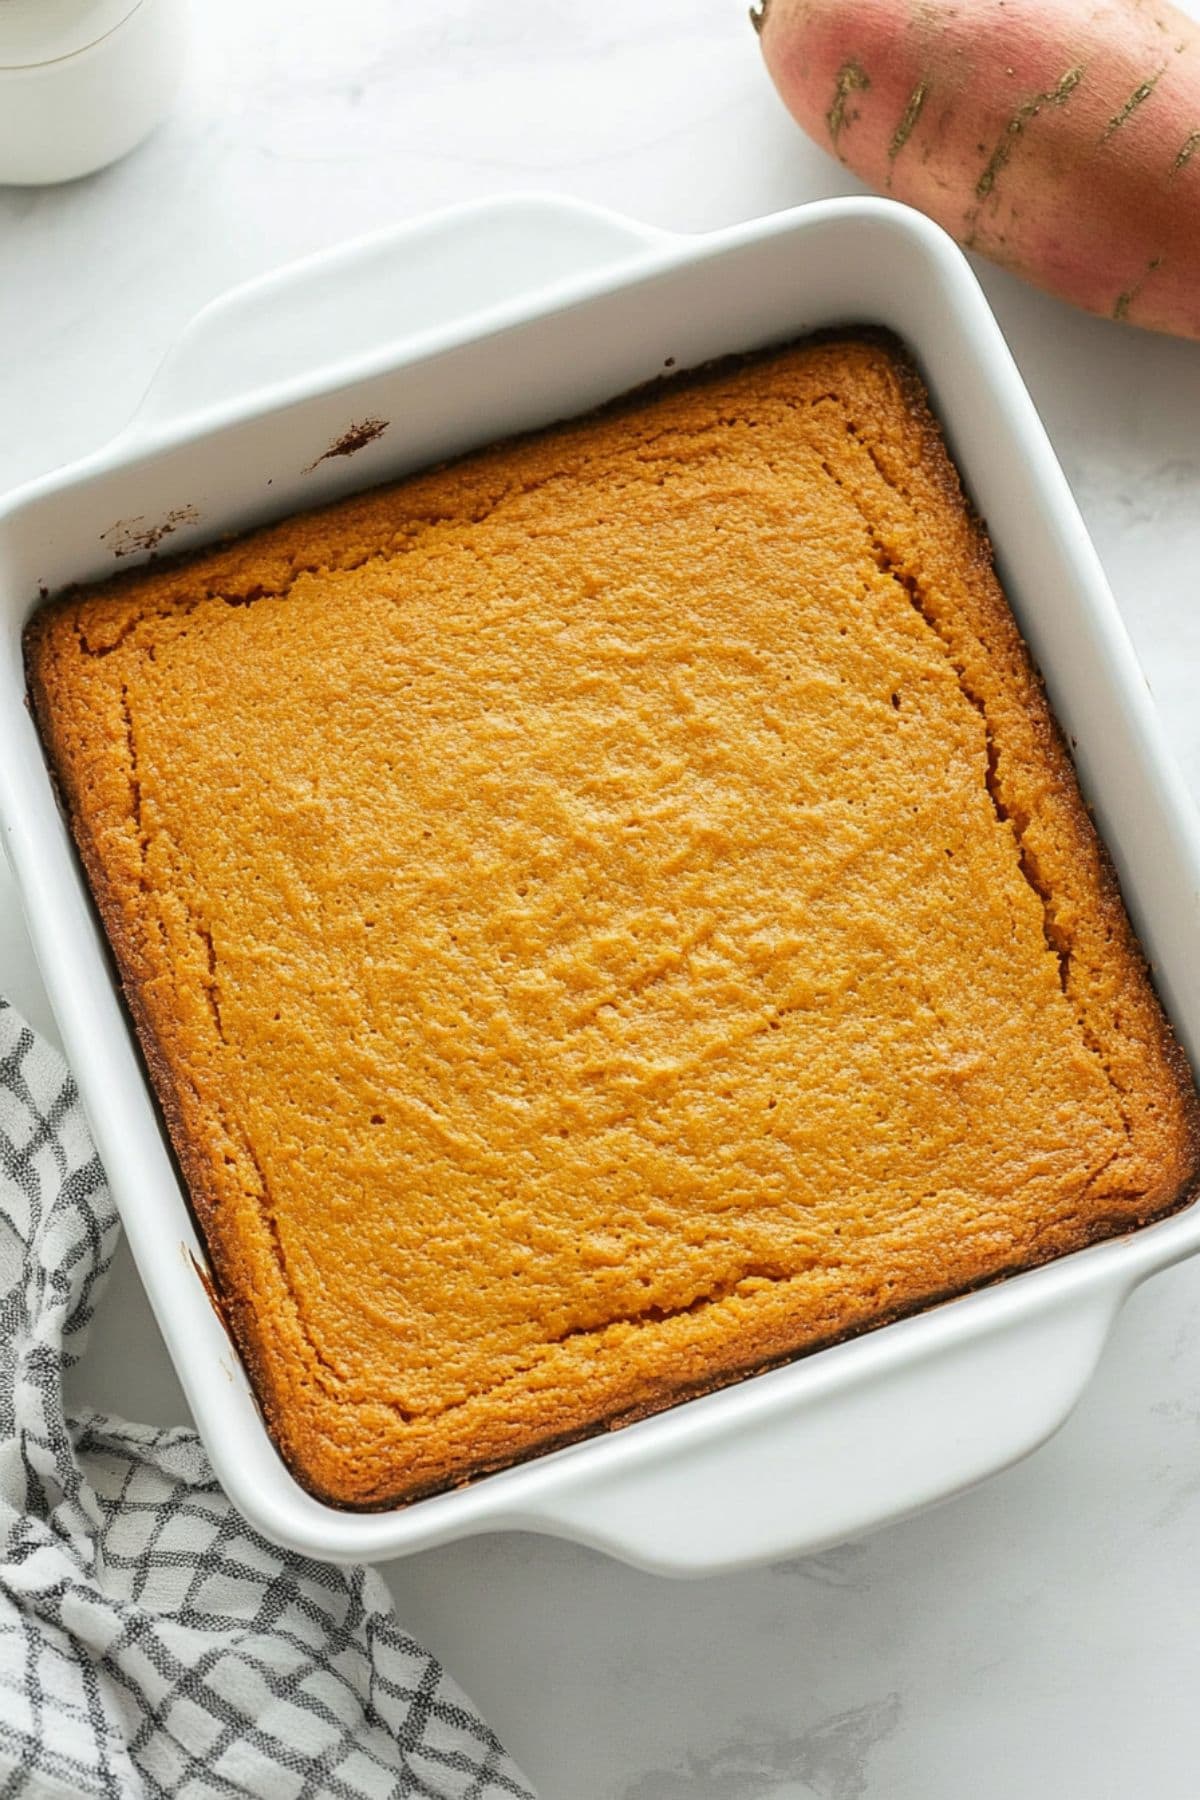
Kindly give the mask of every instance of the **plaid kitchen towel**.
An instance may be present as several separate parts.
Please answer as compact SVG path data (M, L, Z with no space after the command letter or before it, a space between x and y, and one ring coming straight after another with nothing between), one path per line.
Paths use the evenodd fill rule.
M79 1355L119 1233L115 1213L69 1074L57 1056L0 1000L0 1800L16 1795L178 1796L201 1800L250 1795L262 1800L411 1796L423 1800L491 1800L532 1794L494 1735L433 1659L399 1628L377 1571L334 1568L273 1549L242 1521L216 1485L194 1432L130 1426L94 1413L69 1421L64 1410L63 1375Z

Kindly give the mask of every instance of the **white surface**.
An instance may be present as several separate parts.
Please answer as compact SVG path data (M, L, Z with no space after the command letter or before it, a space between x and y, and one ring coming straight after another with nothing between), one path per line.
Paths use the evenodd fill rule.
M129 547L130 524L174 520L173 549L434 461L456 450L581 410L658 374L855 316L891 326L916 352L975 499L989 519L1018 618L1046 675L1185 1044L1199 1048L1200 820L1162 748L1155 711L1070 494L977 282L948 237L919 214L872 197L820 201L706 234L669 234L567 198L496 197L443 211L310 257L237 288L204 310L171 350L132 426L91 458L29 484L0 503L4 635L0 641L0 820L48 991L145 1288L216 1471L236 1505L271 1538L309 1553L357 1559L427 1549L488 1529L534 1529L610 1551L650 1571L712 1575L818 1550L969 1486L1040 1444L1066 1418L1094 1367L1118 1307L1137 1281L1200 1247L1200 1208L647 1420L402 1509L357 1516L320 1505L282 1467L194 1269L203 1256L169 1162L27 711L19 631L38 590L108 572ZM352 464L320 454L355 419L390 422Z
M637 1575L583 1552L524 1538L455 1546L397 1567L392 1579L405 1618L445 1655L553 1800L884 1800L1133 1795L1192 1800L1200 1729L1193 1700L1200 1664L1196 1571L1200 1542L1200 1272L1193 1264L1135 1296L1081 1410L1050 1448L973 1496L851 1549L779 1570L680 1588ZM0 489L102 441L122 423L165 345L202 301L234 280L302 251L445 201L532 184L578 193L678 229L710 226L850 185L782 120L736 0L659 6L499 5L292 7L285 31L273 6L208 0L203 31L208 47L181 115L131 161L73 190L0 200ZM1086 512L1194 792L1200 789L1200 728L1189 690L1196 665L1200 351L1085 321L991 273L985 282ZM82 1387L89 1398L147 1417L177 1418L180 1401L126 1266L112 1285ZM0 983L36 1016L39 996L3 889Z

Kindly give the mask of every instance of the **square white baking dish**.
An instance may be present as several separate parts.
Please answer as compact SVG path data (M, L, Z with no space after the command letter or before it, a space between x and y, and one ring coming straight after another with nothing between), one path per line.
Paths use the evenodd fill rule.
M532 198L462 208L314 259L237 291L203 312L165 363L132 427L102 452L25 488L0 505L0 820L49 994L141 1274L218 1476L246 1517L278 1542L325 1557L381 1559L486 1530L523 1529L565 1535L659 1572L706 1573L818 1549L949 1495L1026 1453L1059 1425L1081 1393L1121 1302L1141 1279L1200 1248L1200 1212L1195 1205L1170 1219L625 1428L399 1510L357 1515L321 1505L293 1482L269 1441L238 1360L196 1274L203 1260L25 702L20 633L41 592L102 575L160 544L177 551L594 404L661 373L840 322L888 325L915 351L973 500L988 522L1009 596L1051 692L1171 1018L1194 1064L1200 1051L1200 828L1163 745L1145 684L1060 469L981 292L953 242L917 213L870 198L825 202L700 238L675 238L569 202Z

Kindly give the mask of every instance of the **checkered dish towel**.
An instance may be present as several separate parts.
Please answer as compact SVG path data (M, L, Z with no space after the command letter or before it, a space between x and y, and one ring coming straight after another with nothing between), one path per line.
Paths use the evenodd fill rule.
M396 1625L382 1578L373 1569L339 1569L277 1551L254 1533L226 1501L191 1430L134 1427L92 1412L68 1421L64 1409L63 1372L78 1358L119 1233L114 1208L69 1075L59 1058L0 1000L0 1796L186 1796L188 1800L250 1795L262 1800L411 1796L424 1800L491 1800L532 1794L494 1735L436 1663Z

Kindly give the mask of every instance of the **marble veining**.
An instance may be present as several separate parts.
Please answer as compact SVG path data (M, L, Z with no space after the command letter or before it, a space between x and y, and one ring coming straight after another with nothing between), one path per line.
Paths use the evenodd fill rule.
M863 1800L869 1791L871 1754L896 1728L900 1715L900 1698L893 1693L880 1702L854 1707L826 1718L802 1733L789 1733L761 1720L746 1722L741 1731L708 1756L688 1756L682 1770L651 1770L635 1778L625 1791L624 1800L724 1800L733 1793L754 1800L800 1800L809 1794L820 1800Z

